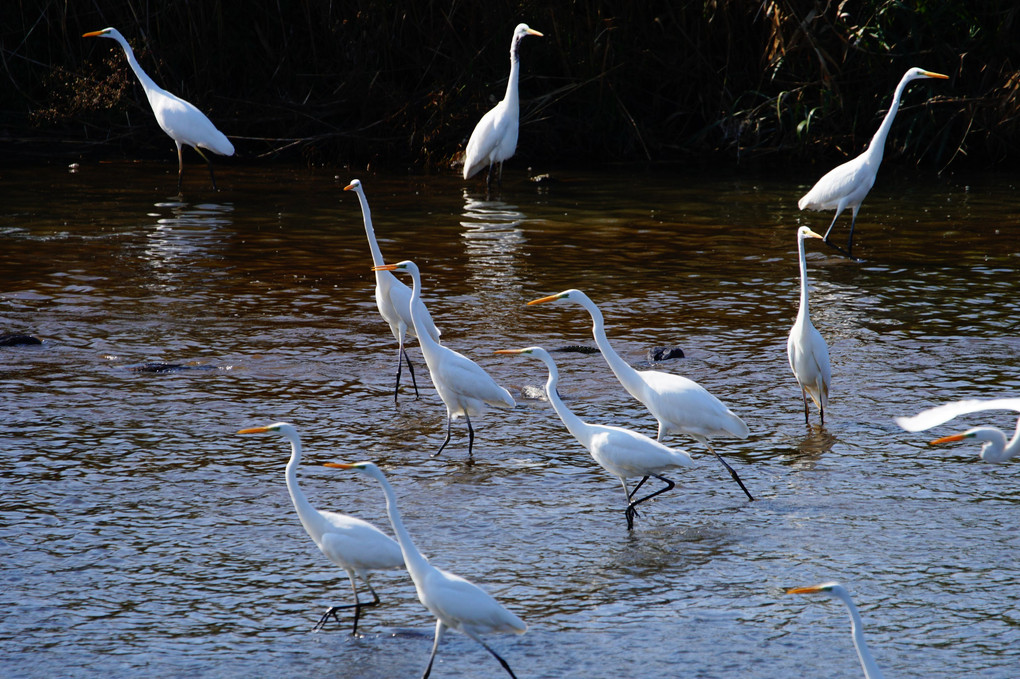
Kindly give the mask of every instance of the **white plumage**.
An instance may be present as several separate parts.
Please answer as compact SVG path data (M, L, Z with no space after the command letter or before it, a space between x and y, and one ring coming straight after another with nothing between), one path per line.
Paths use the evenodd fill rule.
M102 37L116 40L123 48L129 64L139 80L144 90L158 124L174 141L177 148L179 163L178 192L182 186L183 168L182 145L192 146L207 162L214 190L216 186L211 160L200 150L204 148L218 154L229 156L234 154L234 148L232 144L197 107L183 99L159 87L145 72L139 65L127 40L114 27L84 34L83 37Z
M519 104L518 87L520 66L518 50L521 40L528 35L541 37L543 34L530 28L522 23L516 27L512 37L510 53L511 57L511 66L505 97L481 118L472 132L465 152L463 176L466 180L488 165L487 186L491 187L493 163L499 163L499 182L501 186L503 161L513 156L517 144L519 128Z
M807 227L799 227L797 234L797 240L800 271L800 302L797 316L788 338L787 348L790 366L802 390L806 423L808 423L809 414L807 401L808 395L819 409L821 423L824 424L824 413L827 406L831 372L828 349L825 341L811 322L809 310L805 244L807 238L823 238Z

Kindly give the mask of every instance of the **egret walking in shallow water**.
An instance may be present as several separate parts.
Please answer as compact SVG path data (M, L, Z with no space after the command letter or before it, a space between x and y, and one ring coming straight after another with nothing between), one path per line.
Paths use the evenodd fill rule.
M746 424L715 397L695 382L684 377L659 371L646 370L642 371L635 370L612 349L605 332L603 316L597 306L582 291L571 289L557 294L530 301L529 305L560 301L572 301L586 309L592 318L594 339L604 358L624 388L647 408L658 421L658 441L671 432L687 434L706 446L727 470L750 500L754 499L732 467L715 451L708 439L719 436L732 436L743 439L750 435Z
M481 639L480 635L490 633L506 633L523 634L528 627L520 618L506 609L482 589L463 578L432 566L417 548L403 523L396 501L395 492L383 473L373 462L352 463L325 463L327 467L354 470L377 480L385 493L387 512L403 553L403 557L416 588L419 600L437 619L434 642L422 679L426 679L430 674L443 631L448 627L461 632L473 639L498 660L511 677L516 678L508 663Z
M487 187L491 189L493 164L498 163L498 182L501 187L503 162L514 155L518 139L519 125L519 102L518 89L520 62L518 51L520 42L527 36L540 36L544 35L522 23L516 27L512 38L510 51L511 65L505 96L500 102L480 119L471 135L465 152L463 176L466 181L484 167L488 166Z
M218 130L198 108L181 98L159 87L139 65L128 42L116 28L106 28L99 31L86 33L81 37L102 37L116 40L123 48L129 64L144 90L158 124L175 141L179 162L178 193L182 188L183 167L182 146L188 145L194 148L207 162L214 191L216 184L211 161L200 149L204 148L218 154L229 156L234 154L234 147L224 134Z
M951 420L960 415L991 410L1008 410L1020 412L1020 398L1001 398L981 400L963 400L949 403L926 410L912 417L898 417L895 421L904 429L911 432L922 431ZM971 439L982 442L980 457L983 461L990 463L1003 463L1020 454L1020 419L1019 417L1012 440L1000 429L993 427L976 427L960 433L939 438L930 443L934 445Z
M823 237L807 227L799 227L797 234L797 239L800 273L800 302L797 316L788 338L787 348L790 366L801 388L804 405L805 423L809 422L808 395L819 409L821 423L824 424L824 414L827 403L831 374L829 356L826 342L811 323L808 300L808 284L805 249L805 239Z
M832 247L845 253L848 257L852 257L853 233L857 215L863 201L874 184L883 156L885 143L899 106L901 97L907 85L914 80L926 78L947 79L948 76L912 67L906 72L896 88L886 116L864 152L855 158L832 169L819 180L798 202L799 209L826 210L836 209L834 218L824 236L824 241ZM852 208L852 219L846 251L830 242L829 236L840 215L848 207Z
M370 523L348 515L314 509L298 485L296 478L296 468L300 464L302 449L298 432L291 424L281 422L270 425L243 429L238 434L277 433L289 441L293 450L286 468L286 483L293 503L303 527L324 555L331 561L346 571L354 594L355 603L329 607L313 629L321 629L331 616L339 623L338 610L354 608L354 620L352 634L356 635L361 608L378 604L380 600L369 580L371 571L398 569L405 566L399 544ZM360 602L358 597L357 579L363 581L374 599L367 603Z
M394 401L397 401L402 365L402 360L406 361L417 399L419 395L412 364L404 349L404 339L407 333L416 334L410 311L412 291L389 271L381 269L374 269L376 281L375 295L378 309L398 343L398 366L394 391ZM385 262L375 237L370 208L360 180L354 179L343 191L355 191L359 199L363 216L364 225L370 248L374 266L381 267ZM424 329L435 342L439 343L441 333L436 327L424 303L419 298L415 305L419 306Z
M850 616L853 639L866 679L882 679L883 676L868 647L863 635L862 622L859 612L848 592L843 586L835 582L830 582L812 586L791 588L787 590L787 594L818 594L841 601L846 607Z
M412 261L405 260L396 264L373 267L374 270L408 272L413 280L412 295L409 303L411 316L432 381L438 393L446 406L448 415L446 439L433 456L439 455L451 439L453 419L464 416L467 424L469 435L469 458L473 455L474 433L470 418L482 415L485 405L509 409L517 405L507 390L496 384L486 371L469 358L433 340L425 330L422 307L417 304L421 294L421 281L419 269Z
M671 469L693 466L695 461L684 451L670 448L646 436L621 427L592 424L583 421L562 402L557 390L559 376L557 366L548 352L539 346L515 350L497 350L497 354L522 354L535 356L546 364L549 373L546 388L547 398L568 430L589 452L595 461L607 471L621 481L627 499L626 516L628 530L633 529L633 520L637 513L637 505L673 488L675 483L661 474ZM637 500L633 499L638 490L651 475L666 484L663 488ZM643 477L633 491L628 488L627 477Z

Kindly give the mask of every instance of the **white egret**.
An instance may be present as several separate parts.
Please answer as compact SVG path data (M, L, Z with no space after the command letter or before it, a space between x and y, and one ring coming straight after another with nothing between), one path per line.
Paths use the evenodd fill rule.
M896 88L886 116L864 152L855 158L829 171L798 202L799 209L826 210L836 209L836 214L824 236L824 241L836 250L843 250L830 242L829 236L841 213L848 207L852 207L852 220L845 255L852 256L853 233L856 219L860 206L874 184L879 166L883 157L885 143L905 89L911 81L924 78L948 79L948 76L912 67L906 72Z
M494 656L512 677L516 678L508 663L481 639L480 635L488 633L508 633L523 634L528 627L520 618L507 610L485 591L463 578L432 566L424 555L418 550L404 525L397 505L394 491L383 473L373 462L350 463L325 463L327 467L354 470L379 481L386 496L387 512L403 553L404 561L415 585L420 602L437 618L434 642L422 679L429 676L443 631L447 627L461 632L473 639Z
M528 35L542 37L543 34L522 23L516 27L512 38L510 51L511 65L505 96L498 104L484 115L476 125L469 139L465 154L463 176L467 180L488 164L487 188L491 188L493 163L499 163L499 183L501 187L503 162L514 155L518 138L519 126L519 104L518 87L520 66L518 52L519 44L524 37Z
M298 485L296 478L296 469L301 460L302 450L298 432L292 424L280 422L271 425L242 429L238 434L248 434L272 432L280 434L291 443L292 453L286 469L286 483L293 503L303 527L324 555L335 564L347 572L356 603L329 607L312 630L321 629L331 615L339 624L338 610L354 608L354 621L352 634L356 635L361 608L379 604L380 600L369 580L371 571L404 568L404 562L399 544L370 523L348 515L314 509ZM356 577L365 583L374 598L366 604L359 601Z
M375 273L376 283L375 294L378 310L385 321L389 324L391 331L398 343L398 367L393 401L397 401L403 359L407 364L417 399L419 395L412 364L404 348L405 333L416 334L410 312L411 289L401 282L391 272L379 269ZM374 267L382 266L385 262L375 237L370 208L360 180L354 179L343 191L355 191L359 199L363 216L364 225L372 256ZM424 326L429 335L434 341L439 342L441 333L436 327L424 303L419 299L416 304L420 307Z
M883 675L871 654L863 635L862 620L857 608L845 587L835 582L830 582L817 585L787 589L787 594L819 594L842 601L849 613L851 621L851 629L854 642L866 679L882 679Z
M797 234L797 239L800 270L800 302L797 316L788 338L787 347L790 366L802 390L806 424L809 420L808 395L820 410L820 421L824 425L824 413L827 403L831 372L828 350L825 341L813 325L810 318L808 296L808 283L805 250L805 239L810 238L824 238L807 227L799 227Z
M186 144L193 147L207 162L214 190L216 186L211 160L200 150L204 148L218 154L229 156L234 154L234 147L224 134L218 130L198 108L181 98L159 87L145 72L138 63L128 42L117 29L111 27L98 31L86 33L81 37L102 37L116 40L122 46L129 64L143 87L158 124L175 141L179 162L178 191L182 189L183 166L182 145Z
M981 400L963 400L949 403L926 410L912 417L898 417L895 421L904 429L911 432L922 431L946 422L960 415L991 410L1009 410L1020 412L1020 398L1000 398ZM979 427L931 441L931 445L959 441L971 438L982 442L980 457L983 461L990 463L1003 463L1020 454L1020 419L1018 419L1016 430L1011 440L1007 440L1007 435L1000 429L993 427Z
M557 294L530 301L528 305L558 301L573 301L585 308L593 319L593 336L605 360L624 388L647 408L658 421L658 440L673 432L686 434L705 445L728 471L750 500L754 499L732 467L717 453L709 441L710 437L733 436L743 439L750 434L746 424L715 397L694 381L678 375L652 370L636 371L613 350L605 333L603 316L597 306L582 291L570 289Z
M372 270L409 272L413 279L412 295L409 304L412 320L433 384L447 408L448 422L446 439L433 456L439 455L451 439L452 420L463 415L466 419L469 435L469 457L472 457L474 433L470 417L481 415L486 404L496 407L511 409L517 404L507 390L499 386L482 368L469 358L433 340L424 329L424 318L419 303L421 292L421 281L419 269L412 261L405 260L396 264L377 266Z
M545 363L549 373L546 385L547 398L568 430L589 452L594 460L608 472L619 479L625 492L627 503L625 514L629 531L633 526L633 519L637 514L636 505L674 488L676 483L660 474L670 469L693 466L694 462L688 453L682 450L670 448L646 436L621 427L592 424L583 421L562 402L557 390L559 376L557 366L549 353L540 346L514 350L497 350L496 354L526 354L535 356ZM650 475L667 484L663 488L637 500L632 499ZM627 477L642 477L634 490L630 491L627 482Z

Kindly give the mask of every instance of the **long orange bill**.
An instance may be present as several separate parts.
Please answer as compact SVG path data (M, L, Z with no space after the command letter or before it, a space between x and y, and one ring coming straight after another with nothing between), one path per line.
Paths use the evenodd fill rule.
M924 75L931 78L942 79L949 79L949 76L933 72L927 71L923 71Z
M786 593L789 594L800 594L815 593L822 590L822 588L815 586L807 586L803 587L797 587L788 589Z
M383 264L385 265L373 266L372 269L374 271L379 271L381 270L392 271L397 269L398 265L394 264Z
M527 305L532 305L552 301L557 299L561 296L558 294L552 295L538 299L527 302Z
M329 462L324 464L323 466L327 467L345 469L350 469L355 467L355 464Z
M953 435L947 436L939 438L930 442L929 445L936 445L944 443L960 441L967 437L963 434L957 434Z
M246 428L238 431L237 434L243 434L264 433L270 431L269 427L263 426L259 426L261 427Z

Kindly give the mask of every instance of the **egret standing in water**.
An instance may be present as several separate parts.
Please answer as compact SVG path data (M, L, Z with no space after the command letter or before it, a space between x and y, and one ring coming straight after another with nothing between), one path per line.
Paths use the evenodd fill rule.
M448 627L461 632L473 639L498 660L511 677L516 678L508 663L481 639L480 635L490 633L506 633L523 634L528 627L520 618L507 610L485 591L463 578L432 566L417 548L403 523L396 501L395 492L383 473L373 462L352 463L325 463L327 467L354 470L377 480L381 485L386 497L387 512L403 553L403 557L416 588L419 600L437 619L434 642L422 679L428 679L443 631Z
M1001 398L982 400L963 400L949 403L926 410L912 417L898 417L895 421L904 429L911 432L922 431L951 420L960 415L991 410L1009 410L1020 412L1020 398ZM1020 419L1019 417L1013 439L1007 439L1007 435L1000 429L993 427L979 427L931 441L933 445L972 439L982 442L980 457L983 461L990 463L1003 463L1020 454Z
M805 423L809 423L808 395L820 410L820 421L824 425L824 413L827 403L831 372L827 343L811 323L808 299L808 284L805 249L805 239L810 238L824 238L807 227L799 227L797 234L797 240L800 271L800 302L797 316L788 338L787 348L790 366L801 388L804 405Z
M883 679L882 674L871 654L863 635L862 622L859 612L848 592L843 586L835 582L830 582L812 586L792 588L787 590L787 594L819 594L841 601L846 607L850 616L853 639L866 679Z
M412 261L405 260L396 264L372 267L376 270L408 272L412 277L413 285L409 307L414 327L434 386L446 406L448 414L447 434L443 443L433 456L439 455L451 439L452 420L463 415L466 419L469 435L469 459L473 454L474 433L470 417L482 415L485 405L509 409L517 405L507 390L499 386L482 368L469 358L440 344L431 338L424 328L423 306L418 304L421 293L421 281L419 269Z
M207 162L214 191L217 189L211 160L202 152L204 148L220 155L230 156L234 154L234 147L224 134L218 130L198 108L181 98L159 87L139 65L128 42L116 28L106 28L102 30L86 33L81 37L102 37L116 40L123 48L129 64L144 90L158 124L175 141L179 162L178 193L182 188L183 167L182 146L188 145L194 148Z
M497 350L497 354L525 354L534 356L545 363L549 373L546 388L547 398L570 433L586 448L597 463L621 482L627 499L626 516L628 530L632 529L637 505L673 488L676 483L660 474L671 469L693 466L695 461L685 451L672 449L646 436L621 427L592 424L583 421L562 402L557 390L559 376L557 367L553 359L545 349L537 347L514 350ZM633 499L638 490L651 475L667 484L663 488L637 500ZM633 491L628 488L627 477L642 477Z
M836 209L834 218L824 236L824 241L832 247L845 253L848 257L852 257L853 234L856 219L860 206L874 184L883 156L885 143L899 106L901 97L907 85L914 80L926 78L947 79L948 76L912 67L906 72L896 88L886 116L864 152L857 157L829 171L798 202L799 209L826 210ZM846 251L830 242L829 236L840 215L848 207L852 207L852 219Z
M302 449L298 432L291 424L281 422L270 425L243 429L238 434L278 433L291 443L292 453L286 468L286 483L293 503L303 527L324 555L347 573L355 599L354 604L329 607L312 630L321 629L331 616L339 623L337 611L354 607L354 620L352 634L356 635L361 608L378 604L380 600L369 580L370 571L403 568L404 562L399 544L370 523L348 515L314 509L298 485L296 478L296 468L300 464ZM373 602L361 603L358 597L357 578L364 582L373 596Z
M384 320L389 324L392 334L398 342L398 366L394 391L394 401L397 401L402 365L402 360L406 361L417 399L419 395L412 364L404 349L404 338L407 333L416 334L410 311L411 289L401 282L389 271L374 268L376 282L375 295L378 309ZM355 191L359 199L363 216L364 225L375 267L380 267L386 264L375 237L370 208L360 180L354 179L343 191ZM435 342L439 343L441 333L436 327L424 303L419 299L415 304L419 306L424 329Z
M520 65L518 51L521 40L528 35L541 37L543 34L522 23L517 26L513 34L510 51L511 65L505 96L499 103L482 117L472 132L465 152L463 176L466 181L484 167L488 165L487 188L491 189L493 163L499 163L498 182L501 188L503 162L514 155L518 139L519 125L519 103L518 88Z
M720 401L695 382L679 375L650 370L640 371L634 369L613 350L606 335L602 313L587 295L574 288L557 294L530 301L529 305L560 301L573 301L588 311L593 321L593 337L605 360L624 388L647 408L659 423L657 439L661 441L668 434L674 432L686 434L705 445L728 471L749 499L754 500L735 471L714 449L708 439L718 436L734 436L742 439L750 435L746 424Z

